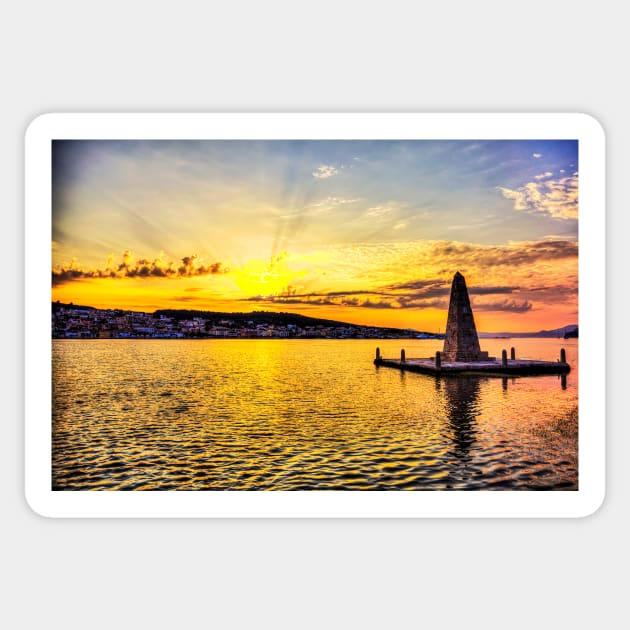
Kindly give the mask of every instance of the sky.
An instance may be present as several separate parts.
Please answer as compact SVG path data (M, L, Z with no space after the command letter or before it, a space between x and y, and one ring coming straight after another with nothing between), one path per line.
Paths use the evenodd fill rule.
M53 144L52 251L52 298L61 302L151 312L160 308L182 308L228 312L285 311L355 323L444 332L451 282L457 270L465 276L479 332L546 330L578 322L578 142L569 140L315 141L211 141L55 140Z

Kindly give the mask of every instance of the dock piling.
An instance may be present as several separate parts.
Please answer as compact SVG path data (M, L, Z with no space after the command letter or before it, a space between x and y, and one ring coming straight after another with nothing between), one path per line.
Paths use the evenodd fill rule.
M511 360L515 360L516 358L515 348L513 347L511 347Z
M377 361L381 359L380 350L380 349L378 346L376 349L376 359Z
M561 348L560 353L560 362L562 363L566 363L566 352L564 348Z
M435 366L436 370L440 370L441 368L441 353L440 351L436 351L435 358Z
M406 360L405 351L404 349L401 349L401 357L400 359L401 363L405 363Z
M501 366L503 367L507 367L508 363L507 362L507 352L504 348L502 351L502 355Z

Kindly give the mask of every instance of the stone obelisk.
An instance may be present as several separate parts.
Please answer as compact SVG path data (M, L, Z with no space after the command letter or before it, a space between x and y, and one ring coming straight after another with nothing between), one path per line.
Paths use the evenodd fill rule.
M441 357L443 361L458 362L464 362L488 360L488 353L481 351L465 280L462 273L456 272L452 282L448 315L443 352Z

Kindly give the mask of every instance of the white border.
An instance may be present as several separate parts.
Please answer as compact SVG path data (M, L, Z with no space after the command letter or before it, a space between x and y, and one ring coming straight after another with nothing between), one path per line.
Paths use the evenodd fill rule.
M52 517L491 517L577 517L590 515L601 506L605 495L605 147L603 129L594 118L582 114L225 114L45 114L35 119L26 130L25 253L25 490L28 503L37 514ZM555 492L487 491L462 492L450 491L378 492L374 491L176 492L69 492L51 491L51 386L50 281L51 259L51 139L290 139L579 139L580 207L579 308L580 339L579 404L579 490Z

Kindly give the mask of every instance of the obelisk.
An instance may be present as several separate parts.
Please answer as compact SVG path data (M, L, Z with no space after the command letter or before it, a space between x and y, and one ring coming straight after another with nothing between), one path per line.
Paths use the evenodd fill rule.
M465 280L461 273L456 272L452 282L448 315L442 358L443 361L458 362L464 362L488 360L488 353L481 351Z

